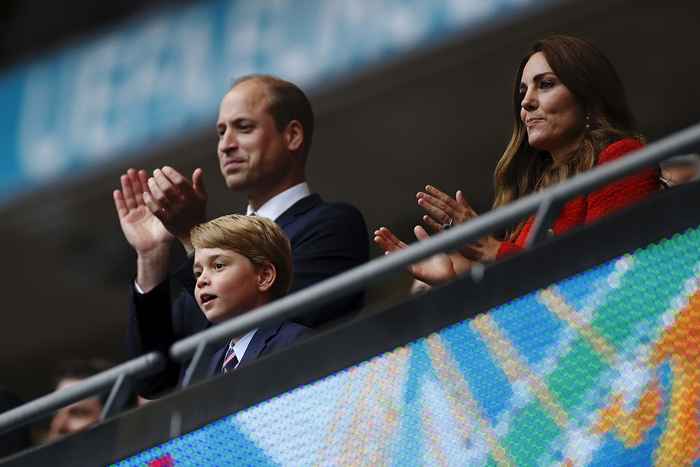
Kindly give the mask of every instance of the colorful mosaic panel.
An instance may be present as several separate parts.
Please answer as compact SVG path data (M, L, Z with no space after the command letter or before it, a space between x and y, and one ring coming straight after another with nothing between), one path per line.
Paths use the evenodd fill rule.
M121 466L168 465L460 465L519 466L700 465L700 229L693 229L512 301L474 319L459 323L365 362L232 415L117 464Z

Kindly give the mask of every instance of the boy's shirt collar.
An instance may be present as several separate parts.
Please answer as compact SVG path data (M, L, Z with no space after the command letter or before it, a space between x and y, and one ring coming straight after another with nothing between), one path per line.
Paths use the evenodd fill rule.
M239 366L250 343L258 328L249 331L249 332L239 339L234 345L234 351L238 360L238 364L235 366L238 367Z
M276 195L265 203L257 210L253 210L249 203L246 209L246 215L250 215L254 213L257 216L261 216L276 221L278 217L286 211L297 202L311 194L309 186L307 182L302 182Z

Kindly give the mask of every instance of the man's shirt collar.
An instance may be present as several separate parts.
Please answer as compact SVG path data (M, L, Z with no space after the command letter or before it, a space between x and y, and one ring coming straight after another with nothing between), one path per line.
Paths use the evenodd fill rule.
M246 216L255 213L256 216L261 216L270 219L274 221L282 214L297 202L311 194L311 192L307 182L302 182L276 195L265 203L257 210L253 210L250 204L246 207Z

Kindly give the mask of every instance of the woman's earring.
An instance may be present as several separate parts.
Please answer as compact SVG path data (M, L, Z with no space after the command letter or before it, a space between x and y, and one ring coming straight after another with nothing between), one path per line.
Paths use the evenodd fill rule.
M585 127L587 131L590 130L591 126L590 121L591 120L590 113L587 113L585 117Z

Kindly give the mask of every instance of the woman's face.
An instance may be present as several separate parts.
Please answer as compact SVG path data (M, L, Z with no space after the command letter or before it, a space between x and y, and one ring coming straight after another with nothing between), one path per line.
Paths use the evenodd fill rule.
M563 157L578 145L583 132L584 125L582 112L574 96L553 72L542 52L537 52L530 57L523 70L520 86L521 106L520 117L527 130L529 144L536 149L548 151L555 160L559 157Z

